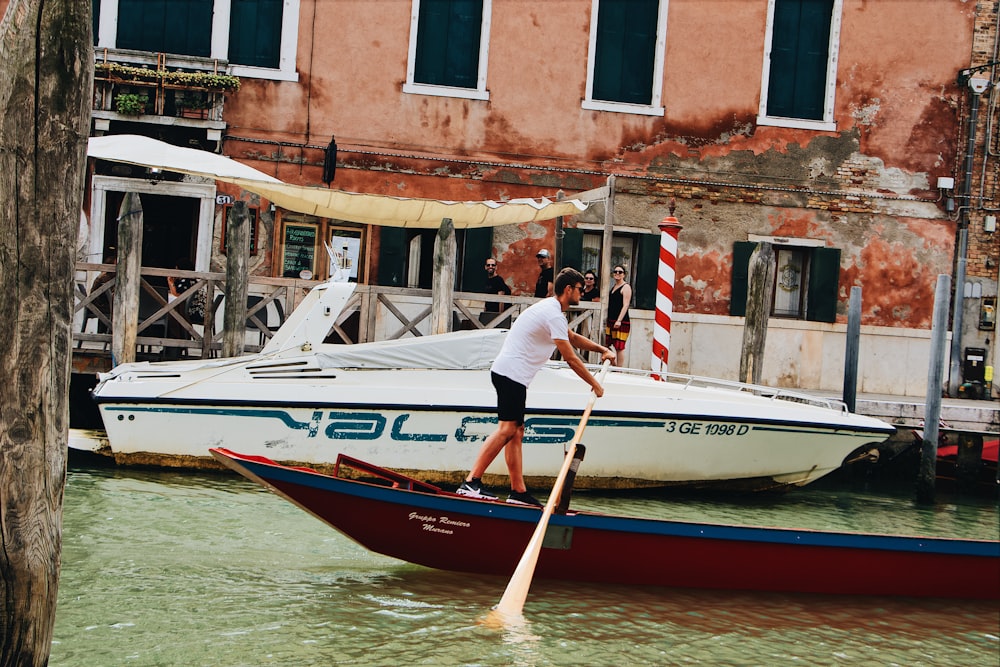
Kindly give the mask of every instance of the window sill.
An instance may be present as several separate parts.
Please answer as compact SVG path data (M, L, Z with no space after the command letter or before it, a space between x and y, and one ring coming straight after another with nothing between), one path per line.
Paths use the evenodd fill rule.
M665 115L665 108L643 105L597 100L583 100L580 106L584 109L590 110L653 116L659 116L661 117Z
M757 126L770 126L801 129L820 131L837 131L836 121L821 121L802 119L778 117L772 117L757 115Z
M403 93L412 94L446 97L479 100L484 101L489 101L489 91L445 86L411 83L404 83L403 88Z
M278 69L252 66L240 65L230 63L229 68L231 74L241 77L266 80L297 82L299 78L298 72L293 69L289 71Z

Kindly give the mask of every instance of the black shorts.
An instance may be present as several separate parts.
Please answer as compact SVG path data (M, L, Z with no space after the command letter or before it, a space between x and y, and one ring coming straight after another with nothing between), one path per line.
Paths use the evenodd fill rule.
M497 393L498 411L498 421L515 421L520 427L524 424L527 386L491 371L491 379Z

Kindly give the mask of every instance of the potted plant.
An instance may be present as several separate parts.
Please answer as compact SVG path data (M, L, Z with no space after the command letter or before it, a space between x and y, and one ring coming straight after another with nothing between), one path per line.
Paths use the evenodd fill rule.
M123 92L116 95L114 99L115 108L118 113L124 115L139 115L145 113L145 108L149 98L143 94Z
M175 99L175 106L179 116L188 118L201 119L207 119L209 110L214 106L214 100L210 99L205 93L198 91L187 91L182 95L178 95Z

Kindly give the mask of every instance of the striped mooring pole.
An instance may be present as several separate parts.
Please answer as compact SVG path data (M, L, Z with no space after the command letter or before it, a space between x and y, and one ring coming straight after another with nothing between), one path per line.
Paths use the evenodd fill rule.
M671 201L669 215L659 225L661 235L656 294L651 367L653 378L660 379L659 373L665 373L667 369L669 350L669 342L673 309L673 300L678 239L679 233L682 227L674 216L674 202Z

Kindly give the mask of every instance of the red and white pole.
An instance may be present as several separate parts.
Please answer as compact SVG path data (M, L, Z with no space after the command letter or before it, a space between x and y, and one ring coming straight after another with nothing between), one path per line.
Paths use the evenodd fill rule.
M665 373L667 369L673 302L676 263L679 233L682 227L673 215L673 202L671 202L670 213L659 225L661 236L656 295L651 366L653 377L660 380L659 373Z

